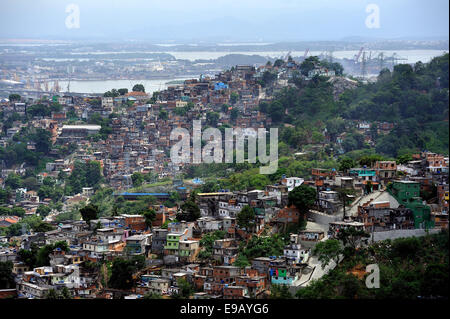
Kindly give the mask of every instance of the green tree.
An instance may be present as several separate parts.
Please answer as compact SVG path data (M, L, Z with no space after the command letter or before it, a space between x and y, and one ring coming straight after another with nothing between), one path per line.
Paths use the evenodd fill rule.
M237 108L232 108L230 113L230 117L231 121L235 122L234 121L238 118L240 112L239 111Z
M241 253L249 260L251 260L257 257L262 257L279 256L283 254L283 249L285 246L285 242L279 234L276 234L272 236L254 236L249 240L247 244L242 243L240 249Z
M6 189L0 189L0 205L3 205L8 203L8 199L10 194L10 189L9 187Z
M28 190L37 190L38 188L38 183L36 178L32 176L30 176L22 180L22 186Z
M281 59L277 59L277 61L276 59L273 65L275 67L281 67L284 63L285 62Z
M121 289L128 290L134 286L133 272L134 273L145 265L145 256L137 256L132 259L128 260L121 258L115 258L112 265L111 272L111 276L109 280L109 286L116 289Z
M288 201L289 205L293 205L299 210L300 214L305 215L314 204L316 199L316 190L309 186L305 185L301 185L296 187L289 193L288 197Z
M12 224L12 225L8 227L8 235L11 236L19 236L23 234L23 233L22 229L23 225L22 223L15 223L17 224ZM26 232L27 228L25 225L25 230Z
M329 263L329 262L333 260L338 264L340 256L342 253L342 249L341 245L339 241L335 239L327 239L329 240L319 242L315 247L313 251L314 255L318 255L318 259L322 264L322 268L325 268Z
M262 87L265 87L270 84L277 78L277 74L275 72L271 72L267 70L267 71L264 72L262 78L259 83L260 83Z
M59 299L59 295L57 291L54 289L49 289L45 295L44 299Z
M206 120L207 124L213 127L217 126L218 121L220 116L219 113L215 112L208 112L206 115Z
M362 157L359 159L359 163L361 166L372 167L377 161L381 161L385 160L383 156L375 154L373 155L366 155Z
M134 172L131 176L132 182L133 183L133 187L138 187L142 185L144 181L144 177L142 173L138 172Z
M79 210L80 214L81 214L82 218L88 225L90 228L90 221L98 218L99 212L97 205L89 204Z
M357 277L351 274L347 274L343 279L341 285L342 283L342 295L347 298L352 299L356 298L361 290L361 284Z
M72 297L72 296L68 288L67 287L63 287L61 290L60 297L60 299L71 299Z
M162 120L167 120L168 118L168 112L165 110L160 110L159 114L159 118Z
M37 128L34 133L30 135L30 139L34 142L35 142L36 151L44 154L48 154L51 149L52 145L51 138L51 134L49 131L39 128Z
M145 211L143 215L145 219L146 226L149 228L153 227L152 226L152 224L156 217L156 213L154 209L150 209L146 211Z
M143 299L162 299L162 296L160 294L154 293L148 293L144 295Z
M289 287L286 285L280 285L274 284L271 286L270 293L270 299L292 299L293 297L289 291Z
M9 289L15 287L15 285L14 278L12 273L13 265L12 261L8 261L4 262L0 262L0 289Z
M38 233L41 232L47 232L55 229L51 224L43 222L42 222L33 228L34 231Z
M120 95L122 96L128 93L128 89L126 88L121 88L117 90Z
M50 211L51 211L50 207L49 207L46 205L40 204L36 210L36 213L39 214L40 217L44 218L49 215Z
M141 84L137 84L133 86L132 91L135 92L145 92L145 89L143 85Z
M448 262L445 266L444 264L433 263L426 266L424 277L427 280L423 280L421 284L421 291L424 296L431 296L448 297L449 293L448 286L449 288L449 269Z
M371 237L368 233L363 230L357 229L355 227L351 226L352 227L345 228L340 230L337 236L338 240L342 241L343 245L351 248L353 252L354 252L357 247L360 243L365 242L367 243L367 238Z
M176 220L181 220L188 221L188 222L197 220L201 215L200 210L198 206L195 202L191 196L186 202L181 205L181 212L177 214L176 218L178 219Z
M49 257L50 253L52 253L54 249L59 248L62 250L67 251L65 252L69 251L69 247L65 241L60 241L53 244L48 244L41 247L38 251L36 257L36 263L38 267L50 265L50 261Z
M237 103L235 102L237 102L239 98L239 94L236 92L232 92L230 95L230 103L233 105Z
M189 298L194 292L194 290L191 284L186 280L182 278L177 281L177 282L179 289L179 294L181 298L185 299L189 299Z
M268 113L274 122L279 123L277 122L282 122L285 113L285 109L283 105L280 101L276 100L274 102L270 104L268 109Z
M13 207L11 208L0 206L0 216L4 215L9 216L13 216L24 217L25 213L25 210L21 207Z
M31 269L35 268L37 265L37 255L39 248L36 244L32 244L30 248L32 248L30 250L20 249L18 252L19 259L26 265Z
M16 189L22 187L22 181L20 176L19 175L14 173L10 173L7 177L5 181L5 186L9 187L12 189Z
M406 164L408 162L413 160L412 155L410 154L402 154L404 155L399 155L396 160L397 164Z
M213 252L213 245L215 240L224 239L226 234L225 231L224 231L216 230L218 231L211 232L204 235L202 237L200 241L200 246L204 249L198 254L199 259L204 259L202 260L208 259L210 258Z
M304 76L308 76L309 71L313 70L314 68L320 64L319 58L316 56L311 56L307 58L300 64L300 68L301 72Z
M234 263L232 264L235 266L242 268L244 268L251 265L251 264L245 255L239 254Z
M66 191L70 195L74 194L81 193L83 187L89 187L98 188L100 183L102 179L100 162L96 161L86 161L88 162L75 161L73 169L71 175L67 178L66 183Z
M9 95L9 99L11 102L15 101L19 101L21 100L21 96L18 94L11 94Z
M240 228L244 228L248 230L254 223L255 221L255 215L254 211L250 206L246 205L242 209L237 215L237 223Z
M356 166L356 162L352 159L348 157L345 157L341 159L339 163L339 171L346 172L352 168L353 168Z

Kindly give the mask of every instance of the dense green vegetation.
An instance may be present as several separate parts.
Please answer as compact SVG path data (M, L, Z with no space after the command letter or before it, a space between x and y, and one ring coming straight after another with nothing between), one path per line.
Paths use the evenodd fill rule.
M197 220L201 215L200 210L197 204L196 203L196 194L194 191L189 198L181 205L181 212L179 212L176 216L177 220L185 221L189 222Z
M16 223L4 228L0 228L0 235L16 236L20 236L24 232L29 232L31 229L35 232L44 232L49 231L55 229L52 225L43 221L41 217L36 215L33 215L22 218L20 222Z
M415 237L381 241L359 249L354 253L346 253L344 258L338 266L329 273L305 288L301 289L297 292L297 297L307 299L326 298L357 298L378 299L391 298L408 299L449 297L449 234L447 230L437 234L429 235L419 238ZM365 284L365 277L369 274L364 272L368 264L378 264L380 271L380 288L368 289ZM340 249L335 241L326 249L332 257ZM364 276L359 277L354 274L361 270Z
M189 178L200 177L206 181L200 188L200 192L212 192L220 190L218 189L242 190L264 189L266 185L273 183L278 183L283 174L290 176L298 176L307 177L311 176L311 168L337 169L340 166L338 162L322 152L316 152L302 159L295 159L291 156L280 156L278 160L278 170L273 174L267 175L259 174L259 168L262 164L258 162L253 164L247 163L235 164L217 163L192 165L187 168L186 177Z
M213 245L215 240L224 239L226 234L224 231L215 231L210 233L203 235L200 241L200 246L202 247L202 251L199 253L198 257L201 259L205 260L211 257L213 252Z
M318 66L323 67L327 69L335 71L336 76L337 75L342 75L344 70L341 64L335 62L335 63L324 60L320 61L318 57L316 56L310 56L303 61L300 66L301 70L301 73L306 76L308 76L308 72L312 70L316 67Z
M189 299L189 298L195 291L192 284L187 281L186 279L182 278L181 278L177 280L177 285L179 288L179 289L178 293L173 294L172 297L174 299Z
M98 141L100 139L106 140L108 137L108 135L112 133L112 129L111 127L112 119L117 115L113 113L106 118L102 117L99 113L95 113L89 118L88 122L89 124L93 124L100 125L101 127L100 131L96 134L91 137L94 141Z
M11 261L7 261L5 262L0 262L0 289L10 289L15 288L15 285L14 276L12 273L13 266L13 262Z
M49 289L45 296L45 299L72 299L72 296L69 289L67 287L63 287L60 292L54 289Z
M275 124L289 123L294 126L281 129L280 140L295 150L311 142L317 143L324 139L323 129L326 129L332 143L336 143L336 137L343 132L348 133L342 144L345 152L370 148L364 142L362 135L355 132L353 120L372 122L371 136L376 144L376 152L395 157L399 155L424 149L448 155L448 139L449 135L448 122L449 83L448 78L449 55L445 54L426 64L419 62L412 66L405 64L396 65L392 72L387 69L381 70L378 82L365 84L359 84L357 88L346 90L336 101L333 96L333 87L326 77L316 77L307 82L297 82L297 88L288 88L278 93L272 102L261 102L260 111L268 114ZM378 136L376 128L379 122L394 123L394 128L389 134Z
M254 223L255 220L255 216L254 209L247 205L242 208L242 210L237 214L236 219L237 223L240 228L250 229L251 227Z
M292 299L293 297L291 293L289 291L289 287L286 285L279 285L275 284L271 286L270 293L270 299Z
M5 148L0 147L0 161L4 161L7 166L17 165L25 162L28 165L36 167L47 159L52 146L51 139L50 141L51 136L50 132L40 128L24 127L19 132L14 135ZM35 149L29 149L27 145L34 145ZM3 126L3 130L7 127L8 119Z
M73 170L70 176L66 179L65 192L67 195L71 195L81 193L83 187L92 187L97 190L102 179L100 162L95 161L86 161L88 162L75 161Z
M249 260L259 257L279 256L283 254L283 249L286 243L284 239L280 235L276 234L272 236L254 236L246 243L242 242L239 249L239 254L245 256Z
M117 258L113 259L111 276L109 279L109 286L113 288L120 289L129 289L134 286L133 273L145 267L145 256L141 255L137 256L133 256L131 259Z
M48 266L50 263L49 255L53 252L53 250L58 248L67 252L69 251L69 247L65 241L59 241L52 244L48 244L43 246L39 248L36 244L32 244L29 250L24 249L20 249L18 252L19 259L26 265L32 269L36 267L44 266Z
M283 253L283 248L287 242L280 234L276 234L272 236L254 236L246 242L241 242L239 246L239 253L233 265L243 268L251 265L251 260L255 258L260 257L281 256Z
M0 216L15 216L22 217L25 215L25 211L23 208L19 207L12 207L12 208L0 206Z

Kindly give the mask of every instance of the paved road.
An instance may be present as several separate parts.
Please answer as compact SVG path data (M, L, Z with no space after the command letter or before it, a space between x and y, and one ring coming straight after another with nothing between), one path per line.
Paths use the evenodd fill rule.
M337 264L335 261L330 261L327 266L323 268L321 263L316 256L311 256L307 264L313 269L312 273L302 274L300 278L295 282L293 284L289 289L291 294L295 295L296 291L302 288L309 286L313 280L318 280L326 274L331 270L335 268ZM343 258L341 255L341 260Z

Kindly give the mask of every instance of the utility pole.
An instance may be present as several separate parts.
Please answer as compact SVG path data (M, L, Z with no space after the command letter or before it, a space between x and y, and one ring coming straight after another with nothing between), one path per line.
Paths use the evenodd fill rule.
M349 199L356 197L353 195L347 195L346 193L342 192L341 195L342 193L343 205L343 219L342 219L344 222L346 215L346 200Z
M372 220L372 228L371 231L372 229L371 235L372 233L372 243L374 243L374 223Z

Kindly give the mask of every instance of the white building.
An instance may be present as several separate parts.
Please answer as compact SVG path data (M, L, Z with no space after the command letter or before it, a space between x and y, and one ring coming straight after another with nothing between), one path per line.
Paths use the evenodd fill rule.
M112 97L102 97L102 101L101 101L103 109L104 108L109 108L107 109L113 108L114 104L114 98Z
M197 221L197 223L202 232L209 232L218 230L222 230L222 221L216 219L212 217L210 217L204 216L206 217L200 217Z
M298 235L299 234L291 234L290 239L290 244L284 247L283 251L284 257L294 263L305 263L308 261L309 257L309 249L302 247L302 246L299 241L300 239Z
M287 186L288 190L288 192L292 191L294 188L299 186L303 184L304 180L303 178L295 177L290 177L286 178L283 178L281 182L283 185Z

